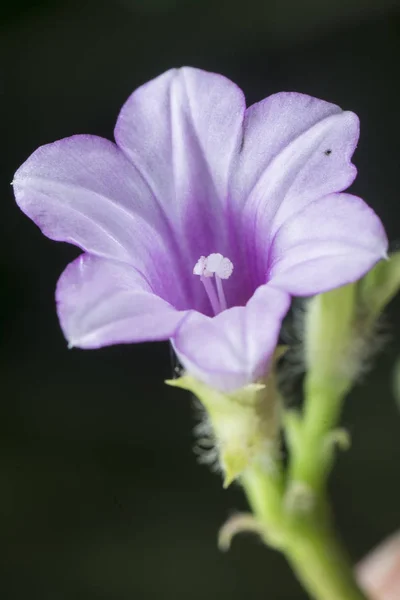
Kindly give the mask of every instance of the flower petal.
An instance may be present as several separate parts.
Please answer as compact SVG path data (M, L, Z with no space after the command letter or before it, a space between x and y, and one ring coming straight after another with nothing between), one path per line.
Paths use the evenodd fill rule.
M245 236L248 253L256 252L262 257L258 269L258 274L264 276L267 257L266 244L283 222L308 204L326 195L346 189L356 177L356 170L351 160L359 135L358 117L352 112L344 112L337 106L302 94L292 93L278 93L250 107L246 112L242 150L234 165L232 181L232 199L235 204L244 204L243 222L247 230Z
M362 276L378 261L386 256L388 245L386 234L378 217L360 198L346 193L329 195L312 203L284 223L276 234L271 247L268 279L274 285L294 295L311 295L323 292L356 280Z
M70 242L89 252L110 258L128 261L152 250L160 239L156 232L165 233L164 219L148 186L116 145L104 139L94 136L78 135L43 146L34 152L15 174L13 185L17 202L22 210L41 228L44 234L54 240Z
M182 250L192 269L200 256L216 252L226 255L227 235L229 231L223 211L232 159L239 147L245 106L243 94L237 86L223 76L185 67L169 71L137 89L122 108L115 130L115 138L118 144L142 174L178 231Z
M187 313L175 310L172 306L154 294L147 282L138 271L129 265L87 254L83 254L68 266L59 279L56 292L57 309L61 327L70 345L82 348L97 348L113 344L169 339Z
M179 358L188 372L211 387L225 391L232 391L255 381L264 375L268 367L268 363L277 344L281 323L290 305L290 299L287 294L269 285L259 287L245 307L233 307L212 318L193 312L183 321L173 338L172 342Z
M319 154L315 157L322 168L316 172L308 165L311 176L318 180L318 185L324 184L331 187L325 194L348 187L356 175L356 171L350 160L356 146L359 134L358 119L353 113L344 112L337 105L303 94L292 92L283 92L272 95L248 108L245 114L242 149L236 160L232 179L243 195L242 200L246 200L265 172L282 153L287 153L290 158L299 158L301 163L302 153L297 151L307 149L312 141L311 153L315 149L314 144L319 141L326 141L326 150L331 149L330 162L321 160ZM292 152L292 144L297 147Z
M43 146L33 153L17 172L13 181L16 200L20 207L42 230L51 239L73 243L89 253L130 263L146 275L155 292L174 304L178 309L191 304L189 298L193 292L190 274L185 272L172 232L151 191L139 173L117 146L107 140L94 136L78 135ZM177 287L176 279L181 283ZM166 273L175 275L170 277Z

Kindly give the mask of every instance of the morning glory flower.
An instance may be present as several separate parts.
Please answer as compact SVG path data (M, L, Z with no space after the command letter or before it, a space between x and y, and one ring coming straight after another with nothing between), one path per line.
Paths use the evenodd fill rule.
M71 347L96 348L112 344L170 339L184 367L196 378L217 389L230 392L264 376L276 345L282 320L289 307L291 295L310 296L358 279L386 254L387 240L381 222L362 199L342 192L353 182L357 172L351 160L360 133L357 116L330 103L297 93L277 93L246 109L243 92L226 77L192 68L173 69L137 89L122 108L115 129L115 143L91 135L78 135L38 148L18 170L13 181L17 203L49 238L75 244L85 252L67 267L57 284L56 299L61 327Z

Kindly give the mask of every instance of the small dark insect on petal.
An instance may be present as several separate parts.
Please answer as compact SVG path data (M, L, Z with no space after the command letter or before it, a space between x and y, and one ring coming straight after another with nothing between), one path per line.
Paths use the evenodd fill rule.
M327 157L328 156L332 153L332 150L330 149L328 149L324 151L324 153Z

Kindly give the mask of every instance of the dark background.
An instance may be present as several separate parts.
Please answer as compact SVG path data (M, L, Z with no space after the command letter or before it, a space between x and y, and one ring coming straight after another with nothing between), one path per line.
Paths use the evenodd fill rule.
M0 595L3 600L65 600L242 599L301 600L304 596L282 557L245 537L236 539L230 552L224 556L216 548L217 529L234 510L246 508L240 489L222 490L220 478L197 464L192 450L194 418L190 396L162 384L173 373L167 343L109 348L97 351L68 351L56 319L53 296L57 277L78 250L47 240L14 204L10 184L15 170L37 146L74 133L93 133L110 138L119 108L134 88L172 66L191 65L223 73L242 86L250 103L276 91L291 90L313 94L359 113L363 132L355 158L360 173L352 190L366 199L382 218L395 248L400 239L399 162L399 14L394 0L245 0L131 0L66 2L17 0L2 5L0 30L1 184L0 390ZM392 369L400 348L399 303L393 302L388 315L392 337L375 368L355 390L347 403L344 420L353 437L353 449L339 459L331 485L337 523L355 561L400 523L400 420L392 392Z

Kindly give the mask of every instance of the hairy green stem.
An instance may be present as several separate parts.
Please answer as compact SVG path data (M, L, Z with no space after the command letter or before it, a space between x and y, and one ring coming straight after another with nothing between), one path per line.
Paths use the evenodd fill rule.
M327 524L316 519L311 519L295 528L294 535L289 537L285 553L297 576L312 598L316 600L366 600L365 596L358 587L355 581L350 563L346 553L338 541L332 528Z
M241 481L256 519L261 523L266 543L283 552L311 598L318 600L366 600L365 596L356 584L348 556L335 536L325 495L326 481L332 465L336 442L340 439L335 430L346 393L350 386L350 381L324 378L309 374L305 382L305 402L303 414L290 413L285 421L289 450L289 463L285 476L280 466L271 469L270 465L253 465L248 468Z
M305 384L305 394L306 400L302 417L299 423L296 439L292 441L290 458L288 479L290 483L297 482L304 484L316 497L324 491L327 479L332 466L335 451L338 439L335 435L336 428L341 412L345 396L345 392L349 386L345 382L341 382L339 394L333 382L314 380L307 378Z
M298 578L311 597L316 600L367 600L356 584L348 557L335 536L334 530L331 525L328 508L321 495L318 503L306 514L294 514L285 506L283 479L280 473L258 466L247 470L241 481L255 517L262 527L265 543L283 552L291 565Z

